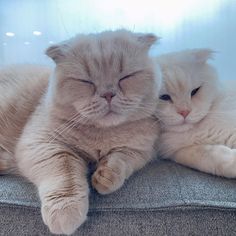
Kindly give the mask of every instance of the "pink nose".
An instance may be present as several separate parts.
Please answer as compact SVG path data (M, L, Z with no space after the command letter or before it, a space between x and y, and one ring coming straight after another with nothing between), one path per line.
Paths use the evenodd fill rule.
M112 98L116 95L115 93L111 92L107 92L105 93L100 96L106 99L108 103L111 103Z
M179 114L185 118L189 115L190 111L191 110L182 110L178 111L178 113Z

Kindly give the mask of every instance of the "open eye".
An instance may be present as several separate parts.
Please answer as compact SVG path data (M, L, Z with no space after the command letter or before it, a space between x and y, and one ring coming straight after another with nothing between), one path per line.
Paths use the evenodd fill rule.
M158 98L165 101L171 101L172 100L170 95L166 94L162 95Z
M199 91L200 87L197 88L193 90L192 90L191 94L191 98L193 96Z

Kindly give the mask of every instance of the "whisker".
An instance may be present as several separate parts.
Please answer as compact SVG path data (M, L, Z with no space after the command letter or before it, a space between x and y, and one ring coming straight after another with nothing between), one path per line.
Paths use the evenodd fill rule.
M64 131L63 130L67 128L69 126L75 121L73 120L79 116L77 115L81 115L79 113L75 113L74 115L69 118L69 120L68 120L55 129L51 132L52 134L48 139L47 141L49 142L53 141L51 139L55 140L55 136L54 138L55 133L59 133Z

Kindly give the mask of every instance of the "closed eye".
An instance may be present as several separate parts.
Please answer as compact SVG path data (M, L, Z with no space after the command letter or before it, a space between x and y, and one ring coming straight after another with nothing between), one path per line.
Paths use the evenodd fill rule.
M164 101L172 101L171 96L167 94L164 94L160 96L159 99L163 100Z
M79 79L79 81L85 83L89 84L94 85L94 83L92 81Z
M121 82L121 81L132 77L137 74L143 72L141 71L138 71L134 72L123 77L118 81Z
M199 92L200 87L197 88L193 90L192 89L191 96L192 98L196 93L197 95L198 90Z
M93 85L95 84L93 82L88 80L78 79L73 77L69 77L69 79L77 81L84 83L90 84Z

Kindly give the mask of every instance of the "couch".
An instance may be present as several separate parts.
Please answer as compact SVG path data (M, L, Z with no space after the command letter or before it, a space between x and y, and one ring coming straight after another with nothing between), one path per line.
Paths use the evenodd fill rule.
M112 194L104 196L100 195L91 188L90 201L90 208L87 221L72 235L85 236L136 236L134 235L163 236L208 235L236 235L236 181L213 176L190 169L169 161L163 160L155 160L147 165L146 167L133 175L120 190ZM3 174L0 178L0 236L33 236L44 236L51 235L41 219L40 210L40 205L36 189L33 185L22 178Z

